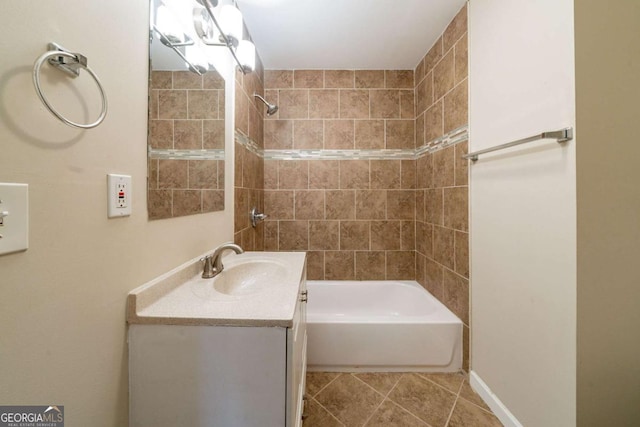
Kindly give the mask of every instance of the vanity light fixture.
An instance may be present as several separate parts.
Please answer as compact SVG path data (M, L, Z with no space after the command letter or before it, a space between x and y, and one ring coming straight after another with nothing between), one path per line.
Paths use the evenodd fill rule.
M217 0L199 0L195 0L204 7L204 11L194 10L194 27L198 36L206 46L226 46L229 50L240 69L245 74L252 71L255 67L255 47L251 41L242 39L244 26L241 12L233 5L224 5L220 8L219 13L220 23L217 19L213 9L218 4ZM218 40L215 40L214 34L216 29L219 36Z

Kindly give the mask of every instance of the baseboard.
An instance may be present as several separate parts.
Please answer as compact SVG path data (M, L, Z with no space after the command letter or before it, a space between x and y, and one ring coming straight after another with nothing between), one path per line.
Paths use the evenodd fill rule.
M505 427L524 427L516 418L490 389L487 385L478 375L475 371L471 371L470 376L470 383L472 387L479 395Z

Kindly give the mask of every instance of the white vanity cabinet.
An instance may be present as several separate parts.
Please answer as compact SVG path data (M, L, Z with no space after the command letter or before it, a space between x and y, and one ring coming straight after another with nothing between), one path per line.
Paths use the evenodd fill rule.
M177 290L162 297L172 299L170 304L161 298L143 306L149 287L132 292L137 301L130 298L128 339L130 408L129 423L130 427L173 427L178 426L201 427L301 427L306 367L306 282L303 268L302 279L298 273L298 283L287 301L287 317L220 319L169 315L165 317L159 316L160 310L175 304L177 312L182 306ZM263 304L274 303L263 295Z

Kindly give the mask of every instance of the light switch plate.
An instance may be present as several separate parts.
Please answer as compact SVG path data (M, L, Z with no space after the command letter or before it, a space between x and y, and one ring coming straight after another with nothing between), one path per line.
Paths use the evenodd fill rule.
M29 222L28 207L28 184L8 183L0 183L0 255L27 250L28 248L28 226Z

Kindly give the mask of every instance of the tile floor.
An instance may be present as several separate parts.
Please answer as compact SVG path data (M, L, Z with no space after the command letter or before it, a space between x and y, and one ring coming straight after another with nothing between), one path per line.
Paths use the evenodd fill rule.
M307 394L306 418L302 427L349 427L353 426L380 427L501 427L502 425L471 387L463 374L385 373L344 373L310 372L307 376L306 390Z

